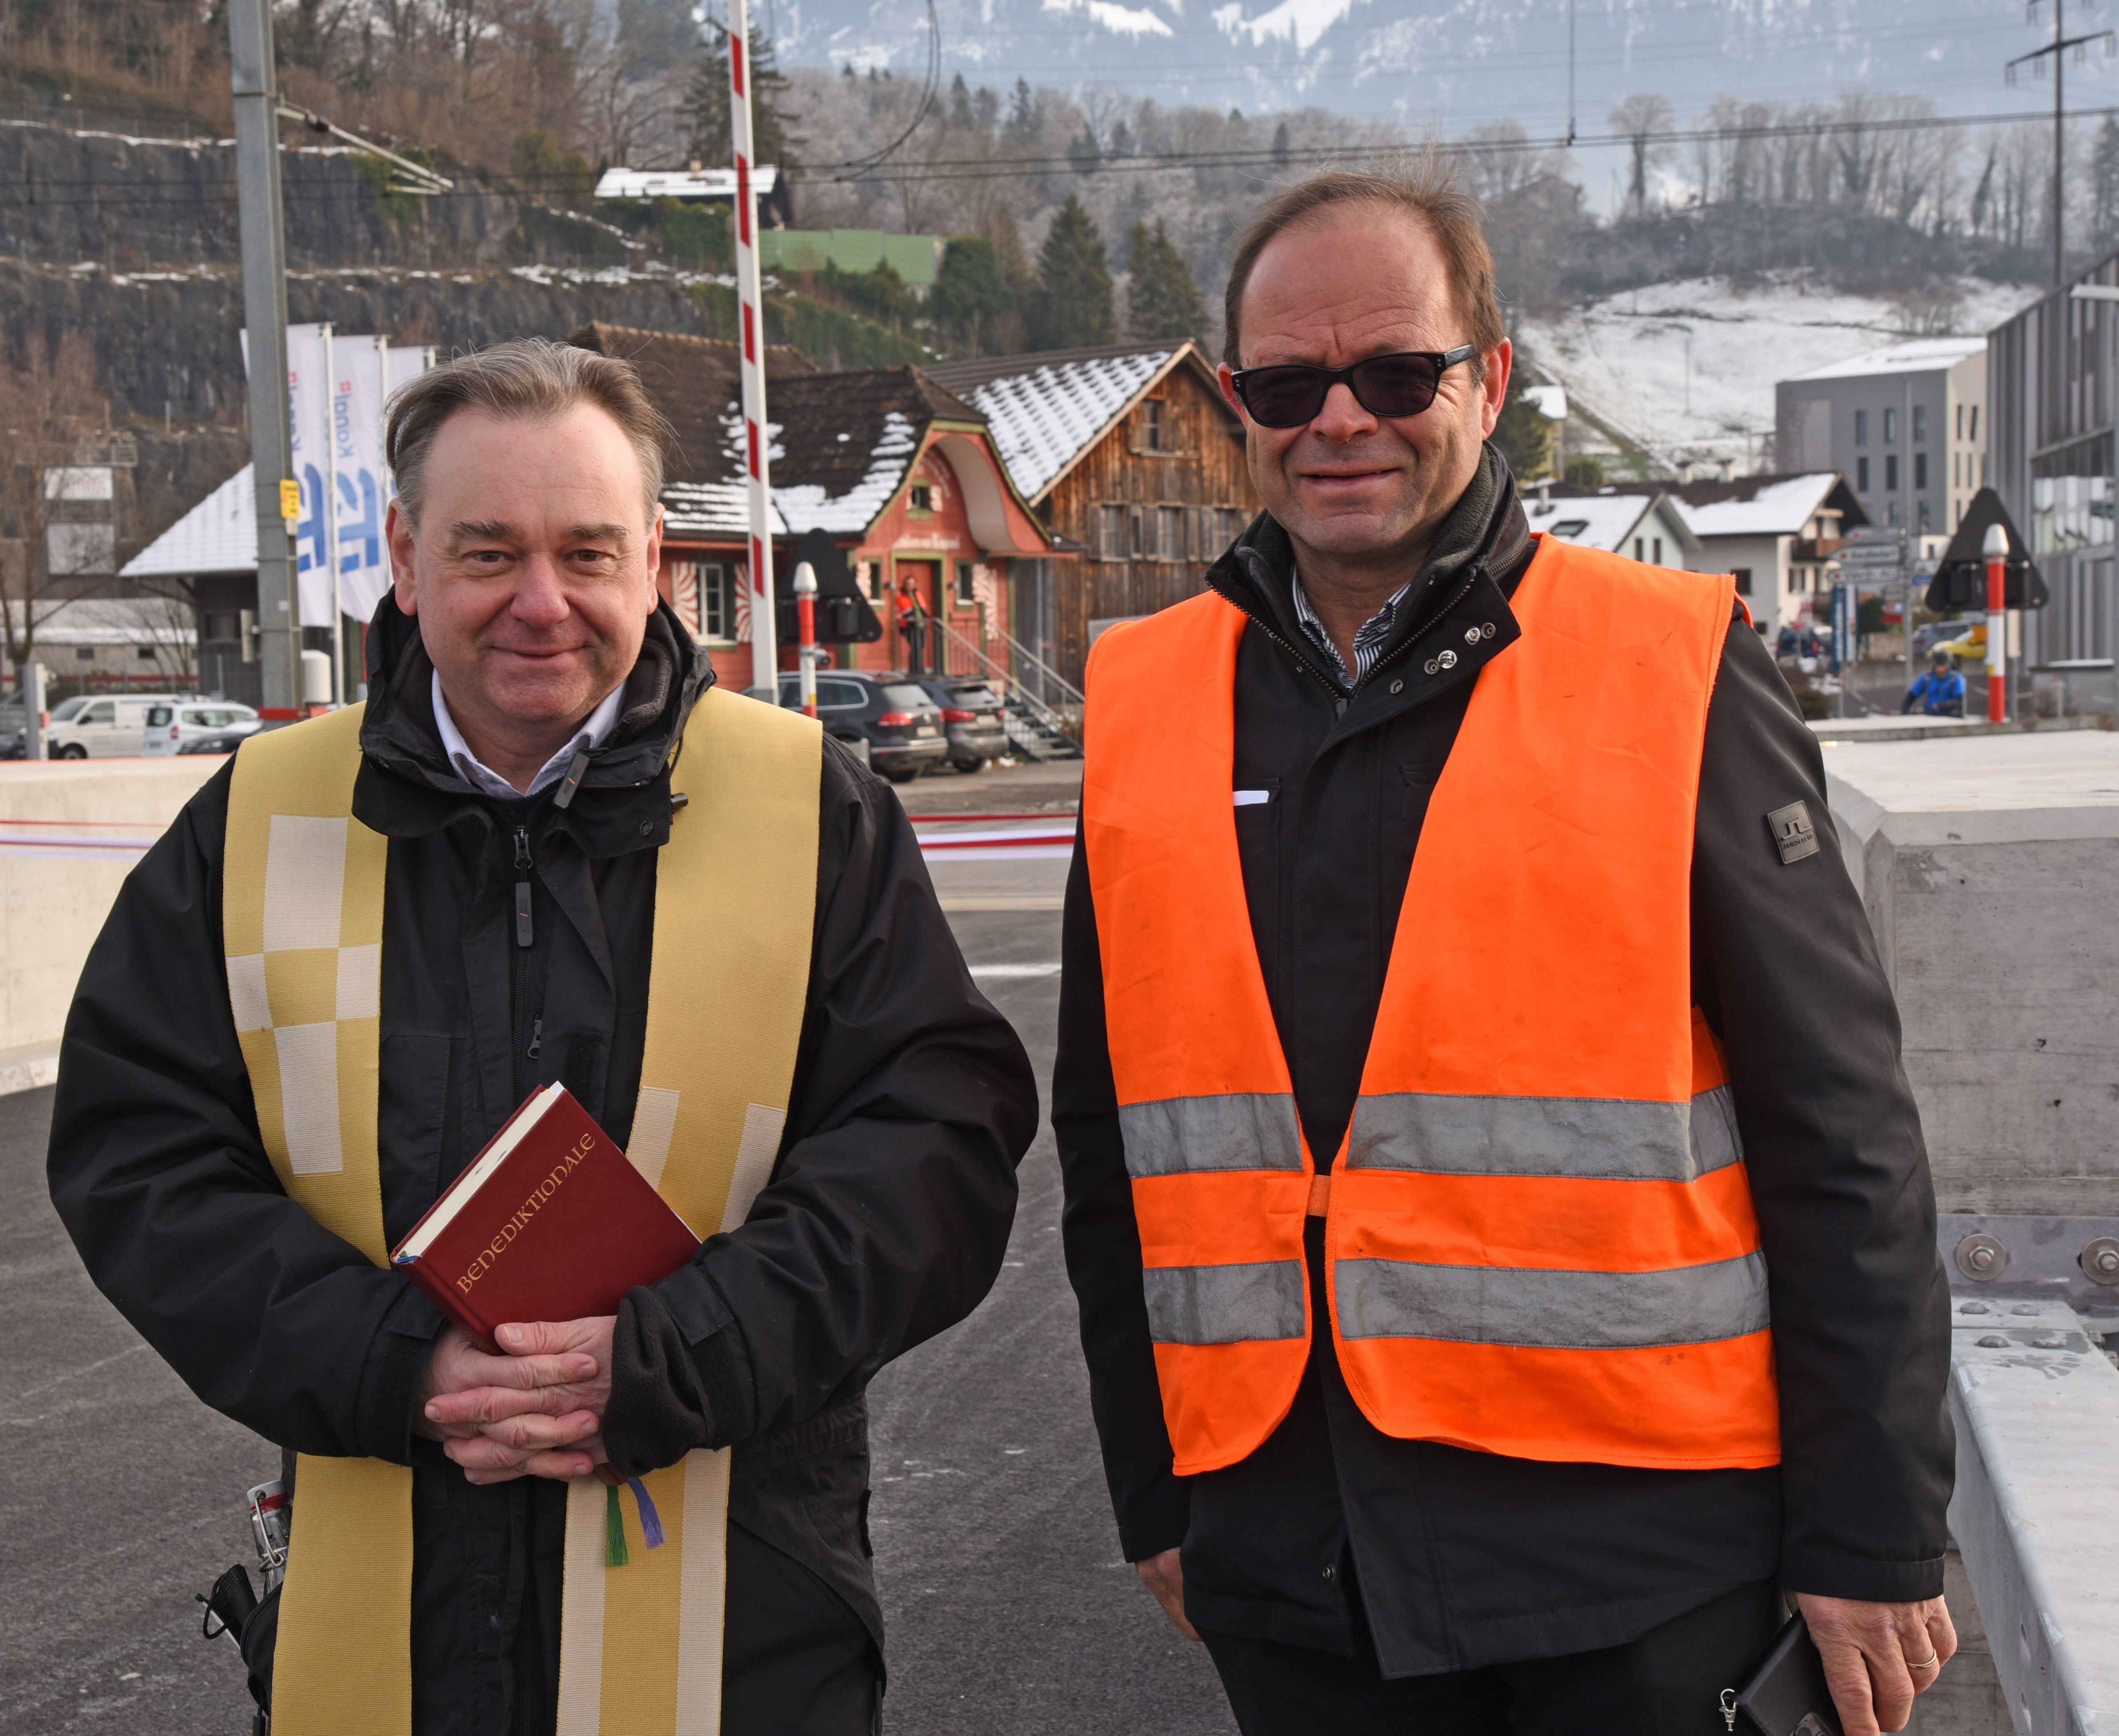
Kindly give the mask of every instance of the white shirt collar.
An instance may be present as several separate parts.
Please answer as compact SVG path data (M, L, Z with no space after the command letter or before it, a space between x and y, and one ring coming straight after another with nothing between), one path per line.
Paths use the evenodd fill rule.
M576 753L600 747L614 729L622 706L623 682L596 707L573 736L543 766L526 791L520 791L478 760L467 746L448 709L438 670L432 676L432 704L441 741L450 763L464 781L484 794L499 799L515 800L538 794L563 777Z

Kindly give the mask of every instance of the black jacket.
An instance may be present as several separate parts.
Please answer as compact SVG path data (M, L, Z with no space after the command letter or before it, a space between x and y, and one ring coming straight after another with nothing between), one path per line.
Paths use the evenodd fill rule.
M1899 1063L1898 1019L1862 910L1830 834L1820 754L1763 645L1739 618L1729 631L1706 731L1692 879L1695 998L1725 1044L1769 1269L1785 1457L1777 1470L1674 1472L1519 1461L1383 1436L1352 1404L1326 1333L1318 1336L1291 1414L1250 1459L1215 1474L1176 1479L1158 1400L1105 1028L1101 976L1086 854L1077 849L1068 894L1054 1120L1066 1183L1065 1242L1124 1553L1134 1560L1182 1544L1188 1610L1196 1623L1231 1633L1351 1651L1350 1576L1389 1675L1425 1674L1619 1644L1733 1587L1780 1573L1791 1589L1891 1600L1939 1594L1953 1447L1943 1402L1947 1364L1946 1295L1918 1118ZM1213 589L1250 615L1237 661L1235 785L1273 794L1236 812L1251 928L1310 1150L1328 1167L1352 1111L1423 818L1481 669L1520 637L1509 601L1533 546L1505 469L1490 451L1479 481L1445 528L1377 664L1350 695L1327 673L1295 621L1288 539L1264 516L1208 576ZM1803 799L1825 847L1784 867L1764 817ZM1324 1320L1319 1220L1310 1223L1314 1317Z
M895 797L828 741L811 976L790 1116L775 1174L741 1229L709 1238L693 1264L622 1305L605 1438L623 1470L672 1464L690 1447L738 1443L732 1520L823 1579L881 1644L862 1519L867 1479L863 1389L883 1363L966 1316L995 1277L1013 1219L1016 1164L1036 1129L1036 1085L1018 1039L972 986ZM230 775L225 769L199 793L128 880L88 961L66 1031L49 1160L52 1197L95 1281L205 1401L289 1450L374 1456L415 1467L415 1715L421 1733L548 1732L554 1717L563 1487L536 1479L475 1488L410 1425L438 1316L420 1293L324 1229L285 1197L264 1155L229 1007L221 950L221 864ZM712 671L668 609L656 616L616 729L568 806L476 795L447 766L434 725L429 662L412 623L386 599L370 634L370 694L354 811L387 836L378 1131L386 1237L394 1244L531 1088L562 1079L621 1146L628 1137L642 1065L658 846L670 832L667 752ZM516 945L512 899L518 830L534 863L531 947Z

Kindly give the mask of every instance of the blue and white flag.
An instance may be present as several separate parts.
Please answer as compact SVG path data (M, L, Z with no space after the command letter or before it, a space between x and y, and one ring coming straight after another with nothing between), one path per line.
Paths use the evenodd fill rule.
M331 393L332 334L329 323L290 324L287 329L292 473L300 489L301 512L295 537L301 626L328 627L335 624L330 562L332 504L327 487L331 470Z
M370 618L390 582L389 565L383 535L388 497L383 444L387 344L373 336L334 336L332 343L332 451L341 608L345 613L364 623Z

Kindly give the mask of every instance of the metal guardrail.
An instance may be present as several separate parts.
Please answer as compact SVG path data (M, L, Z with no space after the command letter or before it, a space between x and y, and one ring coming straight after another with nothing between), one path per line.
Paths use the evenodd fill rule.
M1952 1213L1939 1219L1938 1243L1951 1279L1952 1366L1948 1401L1957 1436L1957 1479L1948 1521L1991 1647L1992 1664L2018 1736L2110 1736L2119 1729L2119 1373L2105 1346L2119 1352L2119 1218Z
M1953 1359L1948 1402L1957 1433L1957 1482L1948 1517L1991 1645L1993 1664L2019 1736L2107 1736L2119 1726L2119 1375L2080 1317L2063 1302L1964 1294L1953 1295Z

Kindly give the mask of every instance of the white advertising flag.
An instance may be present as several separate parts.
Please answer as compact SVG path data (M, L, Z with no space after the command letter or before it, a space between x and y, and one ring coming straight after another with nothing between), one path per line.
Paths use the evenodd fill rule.
M389 583L389 569L383 533L387 498L383 450L385 341L379 337L334 336L332 348L333 377L332 433L341 606L344 613L364 623L371 618Z
M387 350L387 391L394 393L400 387L434 365L435 350L432 345L392 346Z
M301 626L329 627L335 623L329 551L332 515L329 492L332 405L330 391L332 331L328 323L289 325L287 336L293 475L300 490L301 512L296 535Z

